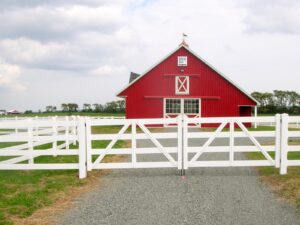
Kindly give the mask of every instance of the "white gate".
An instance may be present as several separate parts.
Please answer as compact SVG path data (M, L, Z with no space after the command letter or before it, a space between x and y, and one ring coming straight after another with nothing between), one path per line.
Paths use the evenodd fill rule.
M207 118L191 118L179 115L177 118L157 119L96 119L86 118L87 148L87 167L88 171L95 169L130 168L151 168L174 167L183 170L193 167L229 167L252 166L280 166L280 115L269 117L241 117ZM276 129L269 131L259 131L248 129L252 122L276 123ZM104 158L109 155L131 155L129 162L104 162ZM137 160L138 156L145 155L152 155L159 154L166 160L153 160L149 161ZM105 126L116 126L116 131L111 134L94 134L92 130L97 129L105 130ZM261 158L256 160L250 160L244 157L242 153L251 153L249 152L261 153ZM167 123L176 125L176 128L150 128L148 127L162 126ZM118 141L125 141L127 148L122 148L118 147ZM176 146L172 146L164 145L164 140L170 140L166 142L170 142L176 143ZM151 142L153 146L143 146L146 140ZM201 124L203 128L195 127L194 124ZM208 156L213 154L213 158ZM223 156L227 153L227 157Z
M278 169L280 162L280 115L276 115L276 117L261 117L259 118L251 117L202 118L191 118L185 117L183 127L184 147L183 145L184 152L183 156L184 162L184 169L188 169L190 167L223 167L256 166L276 166ZM246 126L251 126L251 124L256 122L271 122L276 123L276 130L272 131L252 131ZM252 152L261 153L261 160L248 160L241 154L246 152ZM200 131L193 132L189 131L189 124L193 124L196 123L200 123L204 127L217 127L215 128L204 128ZM270 152L274 152L273 156L270 155ZM209 156L213 154L213 158Z
M175 167L181 170L182 166L182 124L180 118L158 119L96 119L86 118L87 150L87 170L89 171L93 169L104 169L139 168L154 168ZM129 155L131 156L128 162L105 162L104 157L110 155ZM165 133L161 131L160 127L166 123L176 124L178 126L173 131ZM95 134L93 131L101 128L105 130L106 125L107 126L113 127L115 131L114 133ZM168 147L162 145L162 141L165 139L172 140L177 145ZM137 158L144 155L145 159L147 155L160 155L160 157L147 157L150 159L141 161ZM121 148L117 143L121 141L125 142L125 148ZM148 141L148 146L142 146L146 141Z

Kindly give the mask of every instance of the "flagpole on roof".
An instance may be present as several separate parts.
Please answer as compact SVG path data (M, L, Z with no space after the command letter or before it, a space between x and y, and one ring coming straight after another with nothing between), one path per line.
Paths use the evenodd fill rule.
M187 34L183 33L182 32L182 37L183 39L181 44L179 45L182 46L189 47L187 43L186 42L186 38L189 36Z
M187 34L183 33L182 32L183 40L184 42L185 40L188 36Z

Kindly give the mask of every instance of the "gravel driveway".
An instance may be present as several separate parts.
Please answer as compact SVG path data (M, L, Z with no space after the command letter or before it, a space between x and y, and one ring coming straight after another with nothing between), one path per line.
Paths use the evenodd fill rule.
M233 225L237 224L244 225L295 225L300 224L300 216L296 209L278 199L265 187L259 182L255 171L250 168L197 168L189 169L185 178L180 177L175 168L170 169L143 169L115 170L101 178L101 185L98 189L78 199L78 207L71 209L61 218L62 224L71 224L128 225L194 225L198 224L227 225ZM213 154L206 159L216 159ZM149 145L144 142L138 145Z

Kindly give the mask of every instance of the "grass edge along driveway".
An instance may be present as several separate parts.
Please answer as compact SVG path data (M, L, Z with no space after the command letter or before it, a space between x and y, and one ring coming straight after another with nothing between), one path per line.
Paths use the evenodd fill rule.
M81 180L78 177L78 170L19 170L8 171L0 170L0 225L22 224L26 219L31 217L36 212L46 207L50 207L58 201L72 193L76 189L83 189L90 184L95 182L103 172L97 171L89 172L88 178ZM41 156L35 158L35 163L73 163L78 162L78 156L59 156L55 157L49 156ZM92 145L95 148L105 148L109 141L93 141ZM128 144L124 141L118 141L114 147L119 148L125 147ZM121 160L120 156L107 156L104 161L117 160ZM0 149L8 146L12 146L21 143L0 143ZM50 148L52 144L51 143L35 147L38 149L45 149ZM115 133L119 129L105 127L105 132L111 131L111 133ZM96 126L92 133L103 133L103 129ZM71 145L70 147L70 151L79 147ZM0 161L8 158L6 157L0 157Z

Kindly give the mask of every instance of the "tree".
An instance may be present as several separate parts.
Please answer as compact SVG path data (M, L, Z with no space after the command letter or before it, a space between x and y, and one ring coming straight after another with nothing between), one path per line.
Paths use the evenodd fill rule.
M117 111L120 112L125 112L125 101L123 100L118 100L117 102L116 100L117 107Z
M46 106L46 112L55 112L56 110L56 106Z
M68 104L64 103L61 104L62 111L65 111L63 112L69 111Z
M81 110L87 112L92 111L92 109L91 104L86 103L84 104L83 105L83 110Z
M32 114L34 112L31 110L25 110L24 114Z
M94 110L94 112L103 112L104 110L104 109L103 105L96 103L93 104Z
M114 101L106 103L104 108L104 112L110 113L114 113L118 112L118 104L115 102Z
M264 93L258 92L254 92L250 95L253 97L260 103L259 112L260 113L282 113L299 114L300 112L300 96L297 92L293 91L274 90L273 93L266 92Z
M79 107L78 108L78 104L74 103L68 103L67 105L69 113L70 112L77 112Z
M46 112L51 112L52 110L52 106L46 106Z

